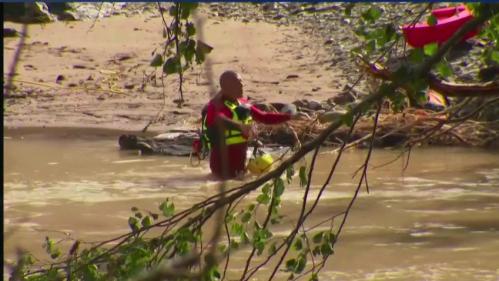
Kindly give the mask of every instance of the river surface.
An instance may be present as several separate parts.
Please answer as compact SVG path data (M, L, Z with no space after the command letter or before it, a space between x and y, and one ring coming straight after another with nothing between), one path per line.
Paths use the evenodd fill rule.
M401 158L388 165L381 165L396 158L400 150L374 150L369 175L370 194L363 188L332 256L322 274L320 280L499 280L499 151L458 148L421 148L412 150L408 167L404 170L405 159ZM207 162L198 167L190 167L188 159L162 156L141 156L132 151L120 151L117 142L118 133L80 130L4 130L4 256L9 259L14 258L17 247L29 250L40 260L46 259L42 246L45 236L60 239L76 238L96 242L128 231L127 221L132 205L147 210L155 210L161 201L167 197L174 199L177 209L182 209L215 193L217 188L216 182L210 180ZM353 150L344 153L341 164L320 204L314 213L312 223L321 221L343 210L352 196L358 178L352 179L353 173L363 162L367 150ZM295 182L283 195L283 213L291 217L299 212L303 190ZM312 184L315 195L326 176L336 154L325 150L320 155ZM286 232L291 226L291 218L288 223L279 224L279 231ZM244 264L231 263L231 270L236 270Z

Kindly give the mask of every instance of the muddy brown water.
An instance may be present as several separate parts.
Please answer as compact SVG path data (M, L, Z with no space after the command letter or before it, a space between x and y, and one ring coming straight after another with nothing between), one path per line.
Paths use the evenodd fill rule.
M321 276L323 280L499 280L499 151L457 148L420 148L412 151L408 168L403 171L404 159L400 159L389 165L371 169L369 173L370 194L363 189L353 209L335 250ZM60 240L68 237L92 241L97 241L124 233L128 228L126 222L132 206L153 211L166 196L172 198L179 210L216 192L216 182L210 180L207 162L198 167L191 167L187 159L161 156L140 156L132 151L120 151L117 144L118 133L77 130L4 130L4 255L9 259L14 258L17 247L32 251L41 260L47 259L41 246L46 235ZM352 179L353 172L360 166L365 156L366 150L355 150L344 153L343 159L310 224L321 221L343 210L352 196L358 178ZM291 219L298 213L303 192L296 180L283 196L283 212L290 217L275 228L276 232L286 233L291 228ZM319 156L316 173L312 181L314 195L327 175L335 154L325 149ZM378 166L393 159L399 154L399 150L374 150L372 166ZM243 266L242 260L234 258L230 268L236 271ZM265 276L265 269L256 278Z

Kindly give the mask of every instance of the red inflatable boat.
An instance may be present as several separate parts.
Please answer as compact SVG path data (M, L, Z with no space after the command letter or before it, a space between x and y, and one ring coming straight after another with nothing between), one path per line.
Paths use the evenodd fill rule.
M402 27L403 33L409 45L413 47L422 47L427 44L435 42L441 44L450 38L462 25L471 20L473 16L466 6L462 5L459 6L436 9L432 11L432 15L437 19L437 23L432 26L426 23L418 23L414 25L405 25ZM476 30L466 34L463 40L465 40L476 35L477 31Z

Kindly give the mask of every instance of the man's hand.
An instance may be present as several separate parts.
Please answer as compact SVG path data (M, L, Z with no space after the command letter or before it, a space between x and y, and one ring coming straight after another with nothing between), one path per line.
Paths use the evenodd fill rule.
M251 125L241 124L240 127L241 132L243 136L247 139L251 139L254 135L253 127Z

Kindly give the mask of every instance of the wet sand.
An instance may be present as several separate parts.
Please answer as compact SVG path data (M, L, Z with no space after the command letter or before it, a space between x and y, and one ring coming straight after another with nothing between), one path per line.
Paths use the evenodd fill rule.
M29 25L27 38L15 76L15 89L5 100L4 126L9 128L30 127L79 127L116 129L138 132L159 113L159 121L149 127L149 131L160 132L173 128L196 129L202 106L209 100L208 85L201 66L196 66L185 75L184 94L188 104L179 109L173 101L179 98L177 76L165 77L165 88L161 84L161 70L148 66L154 50L161 50L162 32L162 18L152 13L144 13L130 16L120 15L99 19L91 29L93 21L59 22L42 25ZM215 48L210 55L216 82L219 74L226 69L232 69L242 73L245 84L245 94L257 101L288 102L304 98L321 101L334 96L341 90L345 83L336 71L326 70L324 60L328 55L320 44L315 44L313 39L294 26L278 26L265 23L247 23L211 16L204 24L205 41ZM12 60L19 38L4 38L4 78ZM5 22L5 26L21 30L21 24ZM155 73L156 79L145 82L145 76ZM62 75L63 79L56 83L57 78ZM144 91L139 90L145 83Z

